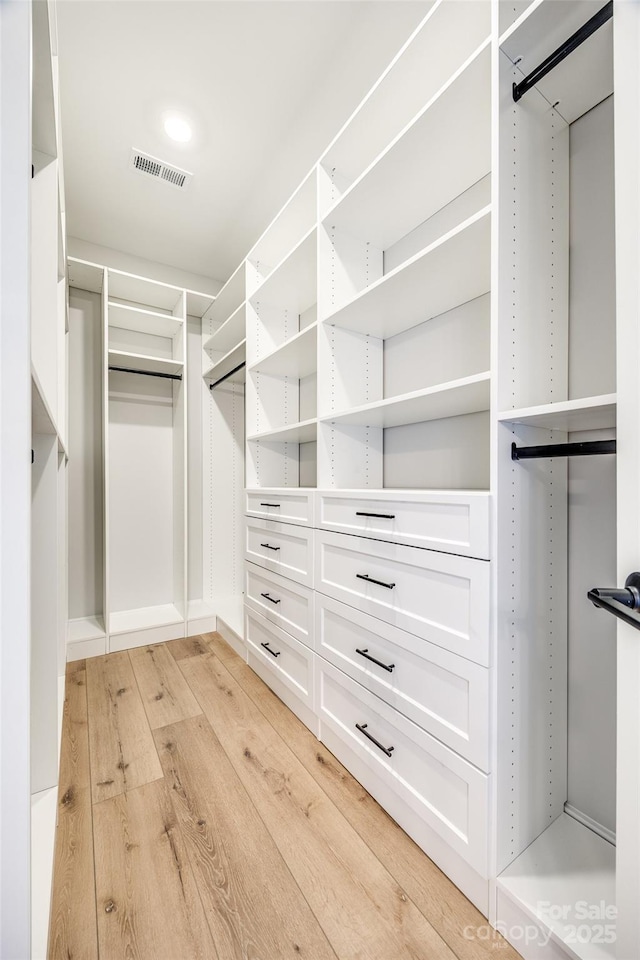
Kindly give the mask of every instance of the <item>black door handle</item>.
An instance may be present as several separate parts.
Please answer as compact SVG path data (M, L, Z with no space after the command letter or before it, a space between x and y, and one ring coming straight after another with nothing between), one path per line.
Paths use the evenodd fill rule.
M275 604L279 604L281 601L280 599L276 599L272 598L269 594L265 592L266 593L261 593L261 596L266 599Z
M261 642L261 646L274 657L276 657L280 656L280 651L276 652L271 649L268 644L268 642Z
M277 546L273 546L267 543L261 543L260 546L269 549L273 551L279 551L281 547Z
M368 739L386 755L391 758L394 746L388 748L384 746L367 731L368 724L359 724L355 724L356 729L364 735Z
M393 589L396 584L384 582L373 578L368 575L357 574L356 577L363 580L367 582L373 583L384 587L388 589Z
M389 672L394 672L395 664L388 665L380 661L368 653L368 648L362 649L356 648L356 653L367 659L372 662Z

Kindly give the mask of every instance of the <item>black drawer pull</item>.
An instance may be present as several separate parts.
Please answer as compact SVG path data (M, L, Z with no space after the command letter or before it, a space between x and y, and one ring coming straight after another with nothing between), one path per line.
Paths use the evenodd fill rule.
M385 747L367 731L368 724L359 724L355 724L356 729L364 735L368 739L386 755L390 758L395 747L392 746L388 748Z
M278 546L273 546L267 543L261 543L260 546L269 549L273 551L279 551L281 548Z
M363 580L367 582L373 583L384 587L388 589L392 589L397 585L394 583L389 583L378 580L373 578L368 575L357 574L356 577Z
M275 604L279 604L281 601L280 599L276 599L272 598L269 594L265 592L266 593L261 593L261 596L266 599Z
M372 662L389 672L393 672L395 664L388 665L383 663L368 653L368 648L362 649L356 648L356 653L367 659Z
M356 516L370 517L375 518L391 519L395 519L395 515L379 513L368 512L356 511Z
M279 503L275 503L261 502L260 505L263 506L267 507L280 508L281 505Z
M276 658L280 655L280 651L276 652L274 651L269 647L268 642L261 642L261 646L274 657Z

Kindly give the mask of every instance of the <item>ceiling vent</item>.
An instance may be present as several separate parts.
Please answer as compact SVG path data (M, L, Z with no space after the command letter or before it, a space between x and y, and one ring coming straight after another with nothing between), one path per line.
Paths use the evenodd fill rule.
M180 190L186 190L192 178L192 174L149 155L138 150L132 149L129 166L135 171L146 176L166 183Z

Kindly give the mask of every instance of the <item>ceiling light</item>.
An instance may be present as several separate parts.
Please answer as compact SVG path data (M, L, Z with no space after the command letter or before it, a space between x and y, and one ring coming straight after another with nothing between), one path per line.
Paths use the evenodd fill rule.
M164 124L164 129L167 135L176 142L184 143L190 141L192 134L191 126L185 120L175 116L170 116L165 119Z

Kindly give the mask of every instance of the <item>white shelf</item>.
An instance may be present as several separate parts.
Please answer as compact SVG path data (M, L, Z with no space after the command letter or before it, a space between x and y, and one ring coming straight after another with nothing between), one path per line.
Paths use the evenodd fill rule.
M113 365L126 368L127 369L142 370L154 373L182 374L184 365L182 361L131 353L117 350L109 349L108 356L109 365Z
M108 268L109 296L113 298L172 312L182 304L183 290L159 281L152 281L132 274ZM184 312L181 308L180 313Z
M275 350L249 367L249 371L253 373L261 373L273 376L286 376L301 379L315 372L317 368L317 324L313 323L288 340Z
M314 167L256 243L250 252L247 259L257 270L259 275L265 276L265 270L269 270L286 258L291 250L295 249L316 223L316 172Z
M552 933L552 939L577 960L607 960L616 956L615 945L598 942L605 938L592 936L583 944L574 936L568 944L564 938L577 927L594 925L594 934L611 920L604 917L590 921L577 913L576 908L579 904L592 905L615 905L615 847L566 814L561 814L498 878L498 888ZM541 908L543 904L565 906L567 915L565 920L552 920Z
M185 618L176 606L172 604L165 604L152 607L134 609L126 611L112 612L109 618L109 634L114 635L138 631L156 627L167 626L182 622Z
M235 382L244 381L245 377L245 368L235 369L245 362L246 354L246 341L244 340L231 350L211 367L205 374L205 379L210 380L215 382L223 378L230 382Z
M489 40L474 55L435 96L417 117L355 182L323 219L327 227L342 230L368 240L381 249L386 249L490 172L491 164L490 83L491 77Z
M206 311L212 307L216 299L213 295L190 290L186 290L186 315L199 318L202 318Z
M245 299L245 262L243 261L226 282L218 294L213 304L203 313L203 320L211 320L222 324L233 315Z
M70 257L67 262L68 272L68 281L70 286L75 288L97 293L101 293L103 288L105 267L89 262Z
M387 428L425 421L459 416L489 409L489 395L490 373L484 372L479 374L377 402L364 405L344 412L322 417L320 422Z
M300 242L272 271L251 297L251 304L263 303L295 309L298 313L302 313L317 301L317 231L315 226Z
M92 616L88 617L68 620L68 634L67 639L69 643L81 642L87 640L102 638L106 635L104 620L103 616Z
M228 318L205 342L204 346L206 350L223 352L227 352L244 340L246 327L245 318L245 303L243 301Z
M498 417L501 422L512 422L566 432L582 431L615 428L616 424L616 393L599 396L553 403L501 412Z
M487 206L411 259L380 279L340 309L326 318L324 322L386 339L490 291L490 279L491 207Z
M247 441L281 442L302 443L315 441L317 434L317 419L311 419L287 426L253 435L247 437Z
M215 616L218 608L218 606L215 601L211 600L198 599L188 601L187 608L187 620L197 620Z
M171 338L183 328L184 322L181 318L109 301L108 306L108 322L110 327L135 331L141 333L166 338Z

